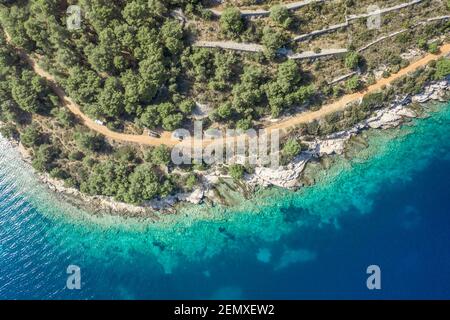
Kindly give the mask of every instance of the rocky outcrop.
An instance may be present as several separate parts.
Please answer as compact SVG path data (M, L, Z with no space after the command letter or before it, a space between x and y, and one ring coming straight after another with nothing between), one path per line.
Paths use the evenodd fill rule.
M377 111L374 116L370 118L365 121L365 126L370 128L377 129L386 129L398 126L403 122L404 118L413 118L417 116L413 110L407 109L400 105L395 107L391 109L385 109Z
M448 80L444 80L429 85L425 90L424 94L411 97L410 95L399 97L387 108L376 111L374 115L368 119L347 130L334 133L323 138L304 143L308 145L308 151L304 151L291 163L287 166L275 169L271 168L259 167L255 168L255 173L246 176L246 182L253 186L264 186L262 187L275 186L290 189L300 187L299 178L308 162L313 158L319 158L330 155L340 155L345 152L346 144L348 140L362 131L370 128L377 129L386 129L395 127L399 125L407 118L413 118L418 115L412 110L405 106L423 96L427 97L427 101L432 99L439 100L445 96L450 84Z
M179 201L183 201L188 202L194 204L200 204L204 198L205 192L203 189L204 188L199 188L189 193L181 193L177 194L177 198Z
M308 161L312 158L312 154L309 152L303 152L295 158L292 163L284 167L275 168L257 167L255 169L255 173L244 177L247 183L253 186L264 186L262 187L275 186L291 189L299 186L298 178L303 171Z
M446 78L448 79L444 80L432 84L425 88L424 92L413 97L412 96L412 101L415 102L424 103L429 101L432 100L444 101L444 98L450 82L450 79Z
M362 129L359 125L349 130L342 131L331 134L322 139L316 139L312 141L306 143L313 154L317 157L321 157L327 155L341 154L344 152L345 146L346 141L356 134Z

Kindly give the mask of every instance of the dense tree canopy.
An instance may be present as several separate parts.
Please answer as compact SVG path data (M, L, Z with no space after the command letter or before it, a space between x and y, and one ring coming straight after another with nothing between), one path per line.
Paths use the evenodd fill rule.
M1 10L2 24L12 37L13 43L28 50L34 50L45 55L49 64L57 70L60 82L74 100L83 106L85 112L94 117L103 117L112 122L119 120L139 118L148 105L176 102L180 95L176 83L181 71L181 60L185 46L185 36L182 23L171 16L171 10L178 7L195 6L200 2L196 0L180 0L167 2L156 0L142 0L110 2L105 0L80 0L82 16L81 30L66 30L64 6L57 0L46 1L33 0L28 3L12 3ZM13 82L13 94L20 107L31 113L48 108L40 91L28 89L29 82L18 79ZM177 113L178 109L175 113L154 121L156 125L168 128L176 127L183 119L183 115ZM227 75L223 68L217 75L217 82L226 81ZM181 113L190 114L192 104L184 104ZM201 62L193 55L194 68L201 68ZM54 14L61 10L61 15Z
M139 165L129 177L129 187L127 195L129 202L136 203L140 203L146 200L150 200L158 195L159 189L159 180L158 176L154 173L154 169L150 165L146 164L141 164L143 165Z
M9 1L3 0L0 7L0 25L11 37L11 45L6 44L4 33L0 30L0 120L5 124L0 131L9 137L18 137L33 157L33 166L89 194L109 196L119 200L137 204L178 191L192 191L199 181L194 170L205 170L204 164L175 168L170 163L170 149L163 146L147 149L112 141L110 146L104 137L86 129L80 121L62 105L45 80L37 76L18 54L17 46L39 59L39 66L54 76L56 81L90 118L102 121L107 128L122 131L128 134L155 134L144 129L161 130L174 130L184 126L190 128L199 109L212 110L205 122L216 127L247 129L260 124L266 116L278 117L299 107L314 107L307 102L322 102L335 95L358 90L368 77L353 77L341 84L331 85L323 75L311 72L327 66L328 61L316 61L302 71L300 67L302 62L286 59L285 45L293 50L303 50L303 44L292 44L287 41L288 30L293 24L294 15L282 5L271 7L269 18L245 19L239 9L227 7L219 19L201 8L201 0L132 0L128 1L78 0L82 13L80 29L68 30L66 7L76 2L52 0ZM213 32L218 24L222 32L216 36L222 41L251 42L262 44L265 52L251 53L192 46L193 41L200 40L204 30L196 30L193 25L203 23ZM419 80L408 80L406 92L418 92L427 78L442 79L450 74L449 59L441 59L427 69ZM366 95L358 108L349 110L353 123L382 105L385 94ZM335 59L338 72L345 66L351 70L364 69L366 60L356 52L350 51L344 59ZM333 116L326 119L328 127L318 121L307 125L306 131L311 134L331 133L339 120ZM301 151L300 141L288 139L282 151L283 159L291 159ZM397 51L388 56L389 72L395 72L404 62ZM416 43L423 49L436 53L437 45L432 44L427 36L421 35L422 39ZM242 165L228 166L228 172L235 179L241 179L246 171ZM314 95L314 87L310 84L317 79L320 84L320 92ZM182 9L191 23L174 10ZM320 11L322 6L312 6L313 10Z
M310 86L301 86L301 72L298 66L294 60L289 60L279 65L276 78L266 86L266 92L271 110L273 116L278 116L284 110L295 105L299 105L307 101L307 99L313 94L313 88Z
M29 125L31 126L26 127L23 131L20 138L22 143L25 147L31 147L38 146L42 143L43 139L42 133L38 127L39 126L33 125Z

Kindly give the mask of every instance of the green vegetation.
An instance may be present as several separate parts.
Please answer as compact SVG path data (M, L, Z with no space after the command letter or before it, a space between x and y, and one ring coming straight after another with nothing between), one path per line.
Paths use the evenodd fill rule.
M238 181L241 180L244 175L245 171L245 167L239 164L233 164L228 167L228 171L230 175L233 179Z
M346 55L345 60L345 66L350 69L357 69L361 61L361 58L358 53L354 52L350 52Z
M48 1L33 0L28 3L24 2L6 3L8 7L2 7L0 11L2 25L11 36L13 43L27 50L45 55L47 68L58 77L58 81L75 101L82 105L84 111L94 118L102 118L111 123L141 118L146 109L164 103L169 103L177 106L169 118L164 121L156 120L160 126L170 129L178 125L190 113L178 109L178 103L185 94L177 85L177 79L182 75L181 60L185 46L185 36L183 28L179 21L169 15L173 7L197 5L198 1L179 0L172 4L166 4L158 0L152 1L135 0L126 2L122 1L111 3L105 0L79 1L82 11L86 13L82 20L81 29L69 31L66 27L65 3L56 0ZM25 70L21 76L14 79L13 94L15 100L28 111L46 113L49 109L49 101L42 101L50 95L32 72Z
M99 152L105 149L106 147L106 143L103 136L101 136L95 133L87 132L77 132L74 137L80 149L81 149L88 152Z
M450 59L448 58L445 58L438 60L436 64L435 79L442 79L450 75Z
M169 163L171 158L170 151L164 144L153 149L150 154L150 158L147 159L152 163L158 165L163 165L167 166Z
M438 54L439 52L439 48L437 43L431 43L428 47L428 51L433 54Z
M274 22L280 26L285 28L289 28L293 21L293 20L289 11L285 6L279 5L274 5L270 10L270 17Z
M276 117L280 115L283 110L295 105L300 105L306 102L313 92L313 88L310 86L301 86L302 79L300 68L294 60L289 60L279 65L276 78L266 86L266 92L271 110L272 116Z
M349 92L353 92L359 90L361 86L361 81L360 81L358 76L354 75L356 76L351 77L346 83L346 87Z
M25 65L13 61L19 61L11 47L5 44L5 40L0 33L0 95L2 99L0 117L6 123L2 128L2 133L9 137L20 138L21 143L32 153L32 165L36 170L49 173L51 177L64 180L66 186L78 188L86 194L111 196L120 201L138 204L158 196L165 196L177 190L182 190L184 186L172 183L177 177L167 175L159 167L168 165L170 158L170 150L164 146L155 148L145 154L146 162L143 162L144 154L134 147L122 147L111 145L101 136L85 129L67 109L58 105L59 101L51 92L46 82L37 76ZM113 102L105 111L109 112L114 111L111 107L123 103L123 99L115 97L117 91L108 89L119 84L115 77L107 79L106 91L102 92L105 108L107 105L106 100ZM79 97L86 101L95 94L92 87L87 86ZM182 109L189 113L193 106L191 100L183 100ZM160 111L167 114L174 107L165 105ZM84 81L74 76L71 80ZM91 70L88 75L97 78Z
M265 116L278 117L296 111L298 107L315 110L322 104L345 93L358 90L374 79L369 75L382 63L387 65L386 76L406 66L408 61L400 57L412 42L428 52L437 53L438 45L432 41L438 34L448 34L449 23L440 22L399 35L391 45L387 42L358 54L355 50L375 37L376 33L367 31L359 32L360 22L350 25L353 36L350 51L345 58L310 61L286 60L284 48L299 52L306 50L320 51L325 48L322 36L297 43L287 41L295 34L306 33L337 21L335 16L344 14L346 6L357 5L349 1L337 4L315 4L293 12L277 4L270 9L270 16L259 19L244 19L237 8L228 7L219 19L203 8L201 0L133 0L127 1L79 0L83 15L80 30L68 30L66 26L66 9L73 1L31 0L27 1L0 1L0 120L4 124L1 129L2 135L19 139L32 156L34 167L88 194L109 196L121 201L137 204L176 192L193 190L199 181L195 171L207 169L205 164L176 167L170 164L170 148L164 147L146 148L114 142L86 129L60 102L46 81L39 77L19 58L15 49L6 43L3 29L11 36L11 43L40 58L40 66L55 77L56 81L89 117L103 121L109 129L131 134L142 134L146 128L155 131L191 127L196 103L207 105L213 110L205 123L214 127L252 128ZM300 129L311 135L324 135L362 120L393 96L391 89L387 88L385 92L365 96L361 105L307 124ZM442 79L450 74L449 59L441 59L425 70L406 78L399 83L399 92L416 93L429 78ZM213 39L258 43L264 45L264 53L245 53L193 47L191 42L206 35ZM289 161L301 151L299 140L287 139L282 150L283 161ZM327 80L346 72L345 68L361 71L362 77L355 76L344 82L329 86ZM232 165L227 170L234 179L241 180L247 169L240 165ZM173 10L180 8L186 14L190 24L182 23ZM332 34L335 44L347 37L340 33ZM382 33L392 32L383 25Z
M282 31L268 27L265 27L263 30L262 43L264 47L264 52L267 58L270 59L274 59L276 55L278 50L286 43L286 37Z
M229 36L234 38L238 36L243 31L244 27L244 22L241 16L239 9L232 7L228 7L230 8L225 9L222 14L220 18L220 26L223 33Z
M34 158L32 164L35 169L39 171L50 171L53 167L54 166L53 161L57 158L59 151L58 149L51 145L47 144L44 144L39 146L36 151L34 155Z
M297 140L293 139L288 139L284 145L282 150L282 154L285 158L285 162L289 162L290 161L300 153L302 149L301 145Z
M29 148L38 146L43 142L43 138L42 134L37 125L31 125L26 127L25 127L20 136L21 141L24 146Z

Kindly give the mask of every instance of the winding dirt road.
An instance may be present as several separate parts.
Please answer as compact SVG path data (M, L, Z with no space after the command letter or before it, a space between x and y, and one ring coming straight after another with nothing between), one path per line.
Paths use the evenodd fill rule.
M450 54L450 44L446 44L440 47L440 54L428 54L405 68L387 78L381 79L361 92L346 95L334 102L323 106L320 110L304 112L296 115L291 118L270 125L265 128L268 132L279 128L281 137L287 133L288 129L303 123L308 123L315 120L338 111L344 110L349 103L354 102L362 98L366 94L375 92L390 84L394 81L415 70L426 65L431 61ZM36 59L28 55L24 50L17 48L20 57L30 65L36 74L47 80L54 91L64 104L70 111L81 119L83 124L94 131L116 141L122 142L135 143L143 145L157 146L163 144L169 146L173 146L179 144L179 140L172 137L172 133L167 131L162 132L161 137L151 137L146 134L140 135L125 134L112 131L102 125L97 124L80 110L80 106L73 101L56 82L54 76L50 74L39 66ZM212 141L205 138L202 142L204 146L209 145ZM8 42L10 42L10 36L5 32Z
M271 130L276 129L285 130L287 129L303 123L307 123L324 117L335 112L344 110L349 103L357 101L363 98L367 94L376 92L389 85L394 81L421 67L427 65L430 61L439 59L441 57L448 55L450 52L450 44L446 44L440 47L440 54L428 54L420 59L387 78L383 78L379 80L374 84L368 87L363 91L346 95L333 103L322 106L322 108L317 111L309 112L305 112L284 121L268 126L267 129Z

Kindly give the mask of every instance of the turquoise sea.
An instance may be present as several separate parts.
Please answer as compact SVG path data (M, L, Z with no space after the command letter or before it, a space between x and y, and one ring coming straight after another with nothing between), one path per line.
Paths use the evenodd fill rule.
M244 201L236 208L185 207L179 216L156 223L143 220L93 216L60 200L37 181L29 167L19 160L17 152L4 139L0 141L0 298L5 299L114 299L178 299L241 298L245 299L346 298L367 299L390 298L450 298L450 104L441 106L427 118L417 120L398 129L368 132L369 147L360 151L350 160L344 157L337 159L330 169L319 173L317 185L294 192L275 189L261 192L252 201ZM67 268L70 264L81 267L81 290L66 289ZM368 290L366 268L370 265L378 265L381 270L381 290Z

